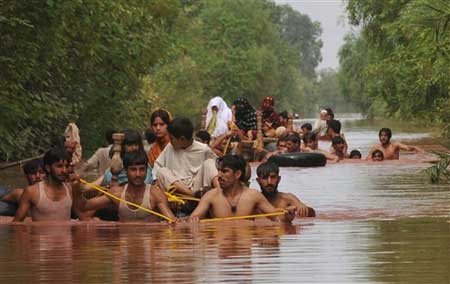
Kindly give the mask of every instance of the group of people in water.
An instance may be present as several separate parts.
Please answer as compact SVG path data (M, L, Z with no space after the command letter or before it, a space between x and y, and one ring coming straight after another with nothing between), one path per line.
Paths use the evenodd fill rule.
M147 211L157 212L172 221L188 221L197 222L203 219L239 216L256 216L262 214L275 221L290 222L296 217L315 217L315 211L293 194L280 192L278 188L281 179L278 165L270 161L269 157L283 153L310 152L322 153L328 160L361 159L361 152L353 150L348 155L348 145L341 131L341 125L330 108L322 111L314 127L308 123L302 125L298 130L286 124L289 118L287 112L277 113L274 106L274 99L270 96L265 98L259 110L262 116L262 132L265 137L276 138L276 149L256 147L255 154L263 162L255 169L260 190L249 188L251 173L251 168L242 154L241 142L253 142L257 135L257 124L256 111L245 98L238 98L230 109L222 98L216 97L209 102L206 117L205 129L194 133L194 126L190 119L182 117L173 118L167 110L159 109L152 113L144 140L138 130L124 129L120 153L123 168L119 170L111 166L113 151L112 129L105 134L109 145L98 149L92 157L85 162L81 160L81 144L76 126L71 124L62 141L52 146L44 155L42 160L36 160L24 165L23 169L29 185L24 189L14 189L1 197L2 201L18 205L13 221L22 221L30 214L32 221L62 221L76 218L87 221L99 218L106 220L159 222L161 218ZM379 131L380 144L375 146L369 151L368 160L398 159L400 150L420 152L420 148L391 141L391 129L384 128ZM91 184L83 181L79 176L96 168L100 177ZM332 141L330 151L318 149L318 140ZM109 194L96 194L95 187L106 189ZM142 210L130 204L136 204L149 210ZM179 198L174 203L173 196Z

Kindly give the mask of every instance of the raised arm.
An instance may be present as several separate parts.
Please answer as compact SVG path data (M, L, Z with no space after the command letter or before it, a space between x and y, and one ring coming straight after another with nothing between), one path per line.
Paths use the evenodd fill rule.
M423 153L425 151L419 147L410 145L408 145L397 142L396 145L397 148L404 151L419 153Z
M25 218L28 212L32 205L32 194L31 190L28 186L24 191L21 197L19 202L19 206L13 219L13 222L22 222Z

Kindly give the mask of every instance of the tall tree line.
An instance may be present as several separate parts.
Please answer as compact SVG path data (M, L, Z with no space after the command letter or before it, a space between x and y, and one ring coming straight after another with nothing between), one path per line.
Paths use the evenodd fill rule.
M347 35L344 46L340 50L340 66L339 79L342 93L348 98L373 115L380 115L407 120L414 120L441 126L443 135L450 136L450 98L449 94L450 76L450 2L443 0L402 0L388 1L366 0L348 0L347 7L350 23L360 28L360 32Z
M193 121L199 122L201 110L212 96L221 96L230 102L240 96L246 97L256 106L266 94L275 96L280 109L295 110L304 108L304 96L317 76L314 70L320 60L320 25L288 6L280 6L269 0L105 0L101 1L87 0L31 0L27 1L0 1L0 102L0 161L22 158L43 152L55 137L61 134L68 122L76 122L80 128L83 147L91 150L103 144L103 132L109 128L120 129L126 127L144 128L148 122L148 115L155 107L164 107L176 115L190 116Z

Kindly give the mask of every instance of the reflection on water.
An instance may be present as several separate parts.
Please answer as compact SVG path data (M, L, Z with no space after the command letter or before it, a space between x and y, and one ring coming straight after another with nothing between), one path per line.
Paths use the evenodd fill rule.
M450 193L448 184L430 185L419 172L429 165L414 159L426 160L426 155L415 156L401 153L401 161L377 163L347 163L331 164L321 168L282 168L279 190L293 193L317 210L317 218L296 220L293 225L283 226L266 221L199 224L180 224L174 227L163 225L70 222L54 224L0 225L0 283L54 282L71 283L224 283L298 283L302 282L329 283L365 282L370 283L449 283L450 222ZM346 124L344 129L351 146L366 152L370 145L377 142L378 129L362 124ZM394 139L417 139L427 135L394 131ZM9 181L17 186L17 179L8 174ZM257 187L253 170L252 186ZM5 183L3 171L1 183Z

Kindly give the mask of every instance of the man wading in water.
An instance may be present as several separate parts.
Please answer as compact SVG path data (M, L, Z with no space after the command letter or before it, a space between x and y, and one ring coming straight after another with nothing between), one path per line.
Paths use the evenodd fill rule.
M379 150L383 152L384 158L386 160L399 160L399 154L400 150L419 153L423 153L423 150L421 148L414 146L410 146L397 142L391 142L390 140L392 136L392 131L388 128L382 128L379 132L379 136L380 144L372 147L366 159L369 160L373 160L372 155L375 150Z
M218 173L220 187L210 190L203 196L198 205L188 220L193 222L197 222L201 219L205 218L208 212L212 218L221 218L225 217L250 215L256 212L267 213L273 213L281 211L273 207L259 191L246 187L247 178L245 178L246 162L242 156L236 155L228 155L218 160ZM291 222L295 216L296 206L291 206L286 208L285 218L283 219L287 222ZM273 220L277 220L277 217L268 217Z
M47 175L44 180L25 189L20 200L19 207L13 220L13 222L24 220L27 214L29 209L31 209L31 216L33 221L67 221L71 219L72 199L72 189L71 185L65 182L68 177L68 169L70 161L70 157L66 151L58 147L54 147L47 151L43 158L43 163L44 169Z
M279 175L279 168L277 164L271 162L267 162L259 165L257 169L257 176L256 180L260 186L262 193L273 206L277 208L287 208L290 206L295 206L297 209L297 217L315 217L315 212L313 208L309 207L303 203L294 195L290 193L284 193L278 191L278 185L281 179Z
M148 169L148 158L146 153L142 150L138 150L124 153L122 158L128 181L124 186L119 186L117 181L113 182L109 192L119 198L134 203L151 210L157 208L159 212L173 220L176 219L169 207L167 199L163 191L157 186L144 183ZM133 207L129 207L126 203L105 195L104 195L87 200L80 196L77 199L77 207L84 211L95 210L108 207L111 203L118 208L119 221L141 221L156 222L160 220L158 217L142 210ZM77 186L75 191L79 196L81 192Z

